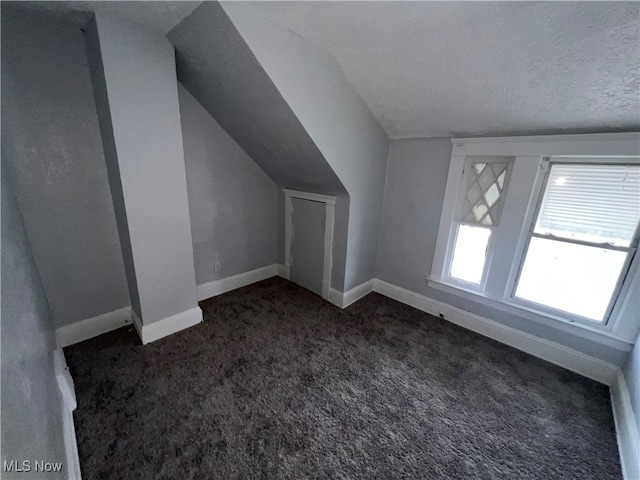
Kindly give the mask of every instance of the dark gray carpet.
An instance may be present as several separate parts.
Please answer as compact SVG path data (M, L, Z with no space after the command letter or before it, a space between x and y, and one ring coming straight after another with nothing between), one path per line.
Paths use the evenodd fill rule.
M130 327L64 349L75 381L79 407L74 413L83 478L272 479L330 478L334 479L483 478L520 479L621 479L608 388L374 293L344 311L285 280L274 278L200 303L206 320L196 327L142 347Z

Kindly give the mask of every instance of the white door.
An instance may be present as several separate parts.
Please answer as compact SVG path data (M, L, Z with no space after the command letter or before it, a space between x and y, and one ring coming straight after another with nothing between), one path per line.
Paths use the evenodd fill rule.
M325 203L321 202L297 198L292 198L291 240L290 278L293 282L321 296L323 279L324 265L325 235L325 222L326 208Z

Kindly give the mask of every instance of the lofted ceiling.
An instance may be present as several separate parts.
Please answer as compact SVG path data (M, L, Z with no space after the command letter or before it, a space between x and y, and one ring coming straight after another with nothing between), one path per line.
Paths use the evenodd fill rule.
M333 1L259 2L242 2L261 16L316 43L333 55L354 87L391 138L486 135L572 133L640 130L640 2L359 2ZM200 2L122 2L64 1L60 2L11 2L54 10L93 10L107 12L166 33L188 16Z
M640 2L278 2L250 2L244 4L265 17L324 47L334 56L348 78L391 138L403 138L459 135L516 134L633 130L640 129Z
M204 2L193 13L170 32L168 37L176 49L178 79L184 86L226 131L277 184L284 187L329 194L344 194L346 190L310 136L219 3L215 2Z
M55 12L100 12L119 17L165 34L186 17L202 2L198 1L32 1L16 1L12 2L1 2L19 8L45 10ZM82 21L84 17L76 14L72 19Z

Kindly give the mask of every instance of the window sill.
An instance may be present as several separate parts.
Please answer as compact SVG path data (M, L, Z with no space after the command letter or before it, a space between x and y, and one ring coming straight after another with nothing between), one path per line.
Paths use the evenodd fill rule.
M607 326L598 324L590 325L547 314L532 310L514 302L502 301L491 298L478 292L430 278L426 278L429 287L447 293L478 303L482 305L538 323L592 341L621 350L621 342L626 345L630 345L628 341L613 334Z

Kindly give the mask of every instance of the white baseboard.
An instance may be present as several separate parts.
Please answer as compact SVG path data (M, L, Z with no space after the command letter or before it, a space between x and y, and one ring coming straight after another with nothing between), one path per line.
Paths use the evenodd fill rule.
M345 308L341 305L343 305L343 301L344 293L332 288L330 288L328 301L336 306L340 308Z
M173 334L202 322L203 318L202 312L199 307L195 307L177 314L149 324L143 324L134 311L132 313L133 323L140 338L143 344L147 344Z
M435 316L443 318L448 321L562 367L607 385L612 385L617 375L618 367L612 364L577 351L562 345L510 327L486 318L402 288L378 279L373 279L374 291Z
M616 430L616 433L623 476L624 480L636 480L640 479L640 434L632 406L628 389L622 370L618 367L616 378L610 387L612 407Z
M54 366L54 370L61 395L62 403L63 434L64 442L67 473L68 478L74 480L81 480L81 474L77 444L73 416L72 412L76 409L77 404L73 380L69 372L62 348L58 342L58 348L53 352Z
M111 331L131 323L131 307L129 306L120 309L74 323L57 328L56 332L60 345L63 347L69 346Z
M360 284L346 292L341 292L330 287L329 294L329 301L340 308L345 308L367 295L369 293L373 291L374 281L373 279Z
M274 264L218 280L199 285L197 287L197 294L198 302L257 282L280 274L280 269L281 265Z
M277 270L277 276L287 279L289 279L289 274L287 268L284 264L276 264Z

